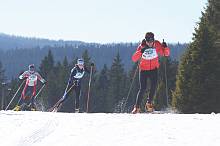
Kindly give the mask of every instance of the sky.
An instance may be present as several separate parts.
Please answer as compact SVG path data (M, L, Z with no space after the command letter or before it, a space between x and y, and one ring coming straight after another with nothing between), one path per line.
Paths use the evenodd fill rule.
M78 40L87 42L106 43L131 42L136 42L142 40L146 32L154 32L156 39L160 40L164 39L168 42L178 42L183 43L191 41L193 35L194 29L197 25L201 16L201 11L204 11L207 4L207 0L0 0L0 33L4 33L12 35L52 39L59 40L59 39L68 40Z

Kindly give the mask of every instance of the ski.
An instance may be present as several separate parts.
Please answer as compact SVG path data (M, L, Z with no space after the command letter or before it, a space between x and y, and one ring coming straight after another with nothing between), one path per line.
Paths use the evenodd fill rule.
M47 112L58 112L60 109L62 105L62 103L60 103L60 99L59 101L52 106L52 107L47 110Z

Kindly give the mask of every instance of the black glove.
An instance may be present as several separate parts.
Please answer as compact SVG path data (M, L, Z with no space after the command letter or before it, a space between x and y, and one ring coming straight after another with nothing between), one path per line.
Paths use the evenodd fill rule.
M44 81L43 84L44 85L48 82L46 81Z
M23 74L24 72L25 71L20 71L19 76Z
M163 48L166 48L167 46L166 42L163 42L162 45Z
M146 46L146 40L144 38L141 43L142 46Z
M91 63L91 66L94 67L94 63Z

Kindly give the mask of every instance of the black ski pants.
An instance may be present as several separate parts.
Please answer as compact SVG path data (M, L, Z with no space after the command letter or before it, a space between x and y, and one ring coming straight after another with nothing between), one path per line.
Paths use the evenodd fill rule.
M155 94L157 85L158 75L158 69L153 69L155 70L144 71L140 71L139 74L139 85L140 83L139 89L136 100L136 106L139 107L140 107L141 102L146 91L147 87L147 81L149 78L150 82L150 92L148 97L147 100L148 103L152 103L153 98Z

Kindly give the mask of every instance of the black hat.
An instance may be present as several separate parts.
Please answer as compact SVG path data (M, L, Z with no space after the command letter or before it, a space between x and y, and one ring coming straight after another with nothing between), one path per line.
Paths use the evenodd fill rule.
M154 34L152 32L148 32L145 34L145 38L147 42L153 42L154 40Z

